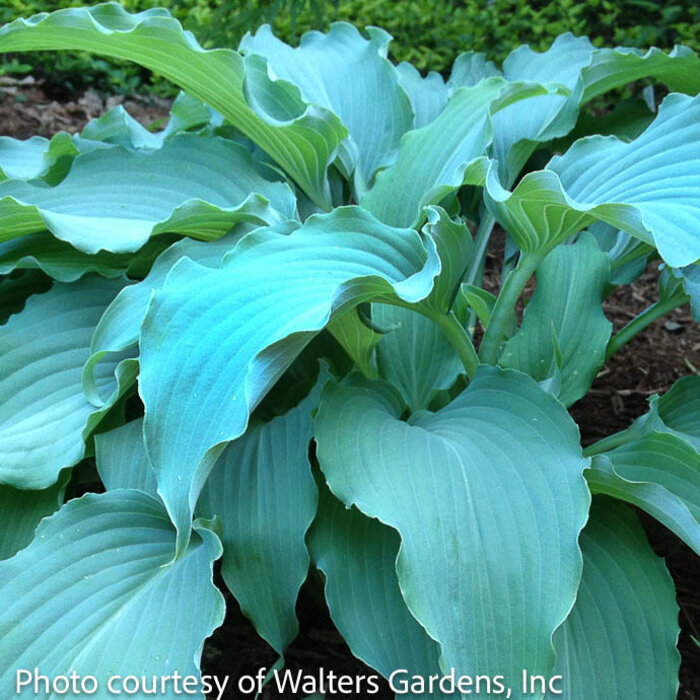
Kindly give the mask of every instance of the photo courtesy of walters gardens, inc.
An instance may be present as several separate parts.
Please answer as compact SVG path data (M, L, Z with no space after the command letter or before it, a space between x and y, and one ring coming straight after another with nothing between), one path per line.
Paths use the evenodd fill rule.
M0 700L159 700L426 699L700 700L700 17L696 3L614 5L574 0L564 17L554 3L478 2L368 3L178 0L125 0L82 7L66 0L15 0L0 9ZM438 47L424 41L418 6Z

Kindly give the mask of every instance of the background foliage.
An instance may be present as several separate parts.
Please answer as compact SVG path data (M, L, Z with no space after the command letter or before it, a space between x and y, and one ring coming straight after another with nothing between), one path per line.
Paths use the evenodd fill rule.
M430 69L446 72L458 54L466 50L475 50L500 63L511 50L524 43L540 50L547 48L558 35L565 32L589 36L596 46L624 45L645 48L652 45L667 49L680 42L700 52L700 5L694 0L677 0L668 4L641 0L552 0L548 2L525 0L255 0L118 0L129 12L164 5L206 46L236 46L245 32L265 22L272 23L276 35L288 42L294 42L308 29L327 29L331 22L344 20L361 27L369 25L382 26L394 36L390 54L397 61L410 61L421 70ZM143 69L125 63L71 54L52 53L29 61L40 69L49 86L57 89L80 90L89 86L108 92L128 93L141 86L163 91L164 85ZM80 0L7 0L0 7L0 24L19 17L81 4ZM11 58L3 57L8 72Z

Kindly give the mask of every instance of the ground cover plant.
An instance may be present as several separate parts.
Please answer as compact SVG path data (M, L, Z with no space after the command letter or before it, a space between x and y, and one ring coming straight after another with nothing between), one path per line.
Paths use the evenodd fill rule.
M109 697L108 678L171 678L164 697L176 697L171 674L197 675L204 641L223 621L223 598L211 575L218 558L226 587L280 658L299 630L294 608L301 586L320 581L334 623L354 653L401 691L408 677L416 697L450 696L419 679L437 675L482 678L475 696L598 698L674 698L678 687L678 613L672 579L647 542L636 512L646 511L700 554L700 376L683 377L630 427L584 449L568 409L586 394L605 361L657 318L686 303L700 317L700 58L691 50L596 49L587 39L564 34L543 54L521 46L501 68L468 51L456 60L448 80L387 61L388 34L339 24L291 49L263 26L233 49L204 50L163 9L130 14L114 3L19 19L0 29L0 51L81 50L131 60L165 76L182 89L165 130L152 134L117 106L76 135L0 141L0 554L0 687L3 697L34 697L33 669L48 677L95 676L97 697ZM602 300L661 260L658 301L614 336ZM609 91L650 77L664 98L657 104L653 87L604 116L578 119L583 106ZM485 255L496 220L508 233L499 294L482 288ZM522 688L522 672L555 681L550 688ZM533 276L537 284L521 315L518 304ZM366 697L374 688L366 678L351 689Z

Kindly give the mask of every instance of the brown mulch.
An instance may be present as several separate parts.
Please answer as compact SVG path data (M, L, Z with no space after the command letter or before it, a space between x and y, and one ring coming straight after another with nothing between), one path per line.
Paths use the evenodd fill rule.
M680 377L700 370L700 327L691 320L688 309L684 308L655 323L612 358L598 376L589 394L572 408L572 414L580 425L584 445L629 426L632 421L647 410L647 400L653 393L663 393ZM91 91L63 103L46 96L40 84L28 80L24 84L0 77L0 134L24 139L36 134L49 137L59 130L77 132L90 120L120 102L140 122L147 124L167 116L169 105L167 100L152 97L106 98ZM650 518L642 518L651 542L658 554L664 557L676 584L680 609L681 636L679 645L682 655L680 700L700 700L700 649L693 644L690 635L700 638L700 559L673 535ZM320 667L351 676L375 673L352 656L343 639L335 630L318 593L318 582L306 583L297 606L301 632L286 653L286 667L312 673ZM235 678L254 673L262 666L271 667L277 656L260 638L227 591L227 620L204 647L203 672ZM658 271L653 265L636 283L617 289L605 303L605 311L617 330L655 300ZM493 253L487 261L487 286L497 289L503 241L496 239ZM253 697L230 690L224 697L228 700ZM384 683L376 699L393 697ZM262 699L275 697L268 688Z
M58 131L66 131L73 133L81 130L88 121L102 115L107 110L120 104L136 119L145 125L168 116L171 101L155 96L111 96L106 98L90 90L68 101L60 102L43 92L41 81L36 81L30 76L21 80L0 75L0 136L7 135L24 140L35 135L50 137Z

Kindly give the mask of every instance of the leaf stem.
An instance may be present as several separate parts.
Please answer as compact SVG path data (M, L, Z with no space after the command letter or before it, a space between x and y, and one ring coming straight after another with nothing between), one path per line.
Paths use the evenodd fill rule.
M487 209L483 217L480 222L475 236L473 252L463 279L463 283L473 285L482 283L480 278L483 274L483 269L486 252L491 233L495 223L495 218Z
M507 327L514 309L528 281L542 259L542 255L538 253L523 253L516 267L508 274L494 307L491 318L480 347L479 354L481 362L493 365L497 364L499 348L505 336Z
M688 302L688 297L684 294L677 294L663 301L658 301L654 303L642 312L619 331L609 342L606 349L606 360L618 351L638 334L645 329L652 323L676 308Z
M465 369L469 380L473 379L480 363L478 355L471 339L467 331L461 324L453 312L448 312L447 314L437 313L425 313L442 331L454 348L458 355Z

